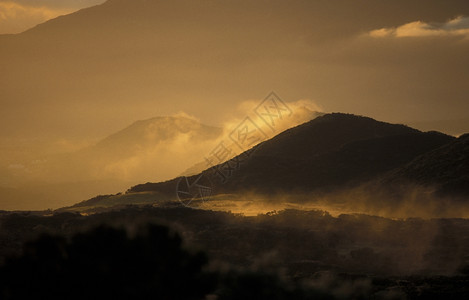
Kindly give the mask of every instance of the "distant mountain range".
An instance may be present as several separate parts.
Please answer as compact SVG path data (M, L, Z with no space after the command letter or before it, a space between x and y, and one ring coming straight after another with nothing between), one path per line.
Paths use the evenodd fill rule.
M460 188L468 185L467 169L468 161L467 135L457 138L437 132L423 132L403 125L380 122L367 117L338 113L321 116L306 123L287 130L227 162L208 169L199 174L187 177L189 184L202 177L208 178L211 185L213 195L255 193L268 196L305 193L325 194L350 189L381 178L397 177L403 180L413 180L422 184L441 184L445 188L441 190L451 192L453 187L467 194L468 189ZM127 196L149 193L156 194L152 201L176 199L176 189L181 176L169 181L136 185L127 191ZM86 206L90 203L84 202L78 205ZM381 182L393 183L393 179Z

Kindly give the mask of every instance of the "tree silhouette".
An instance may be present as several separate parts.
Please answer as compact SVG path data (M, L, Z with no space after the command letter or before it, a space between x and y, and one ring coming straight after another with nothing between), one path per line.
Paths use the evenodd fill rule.
M50 299L131 299L140 298L169 299L203 299L215 286L214 277L201 270L207 262L207 257L201 252L191 253L183 249L181 238L176 234L172 234L165 226L149 225L130 238L126 230L102 226L88 232L75 235L69 241L59 236L44 235L36 241L25 244L23 256L8 260L0 272L1 299L45 298Z

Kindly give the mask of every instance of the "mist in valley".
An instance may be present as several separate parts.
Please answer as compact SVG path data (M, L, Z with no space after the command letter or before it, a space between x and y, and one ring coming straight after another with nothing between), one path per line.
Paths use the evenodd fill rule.
M250 299L469 299L469 109L468 94L469 6L466 0L327 1L279 0L256 1L128 0L0 0L0 299L145 299L149 298L222 300Z

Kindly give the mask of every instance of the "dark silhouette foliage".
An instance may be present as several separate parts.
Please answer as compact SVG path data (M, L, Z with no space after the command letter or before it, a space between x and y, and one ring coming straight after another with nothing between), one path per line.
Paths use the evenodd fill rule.
M211 295L220 300L241 299L333 299L327 292L311 289L307 290L298 285L287 284L276 275L257 271L231 271L224 273L204 270L208 263L208 257L202 252L193 253L182 248L182 240L179 235L171 232L168 227L157 225L146 225L132 237L126 230L103 225L89 231L77 234L68 239L59 235L44 235L34 241L26 243L21 256L8 259L0 271L0 299L204 299Z
M214 288L214 282L208 273L202 272L202 268L207 262L207 258L202 252L190 253L181 247L182 241L178 235L170 233L168 227L150 225L131 238L125 230L102 226L88 232L75 235L69 241L59 236L44 235L36 241L25 244L22 257L9 259L1 271L1 299L26 299L30 298L55 299L135 299L147 297L157 299L200 299Z

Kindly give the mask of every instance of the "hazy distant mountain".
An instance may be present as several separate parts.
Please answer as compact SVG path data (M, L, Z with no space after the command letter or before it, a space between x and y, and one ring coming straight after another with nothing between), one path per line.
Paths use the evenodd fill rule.
M166 143L170 143L182 136L187 145L180 145L183 147L189 147L192 145L219 138L222 133L222 129L218 127L209 126L202 124L198 121L185 117L156 117L150 119L137 121L124 129L105 138L92 147L86 150L96 154L102 152L104 155L124 158L132 155L147 148L153 149L157 147L167 147Z
M453 141L454 137L435 132L421 132L406 126L379 122L369 118L346 114L333 113L325 115L286 131L254 148L247 159L246 152L230 162L236 167L228 177L226 164L202 172L206 176L211 178L214 185L214 193L235 193L255 191L265 194L273 194L281 192L296 192L319 191L324 192L346 188L361 184L409 162L418 156ZM129 192L155 191L174 195L178 178L164 183L148 183L132 187ZM219 179L221 172L227 176L222 184ZM235 159L242 161L241 165L235 166ZM198 175L187 178L193 182Z
M189 166L194 164L215 145L222 132L221 128L208 126L190 118L181 116L173 117L158 117L138 121L120 131L110 135L94 145L75 152L42 157L39 163L35 160L24 164L21 169L16 170L17 181L12 186L0 187L1 193L0 206L4 209L36 209L55 208L71 204L86 199L99 192L104 193L123 191L130 185L156 178L163 180L175 177Z
M435 189L436 193L440 195L451 196L469 196L469 133L461 136L457 139L439 148L424 154L418 157L402 167L390 173L383 181L385 185L392 188L398 185L406 186L414 184Z
M183 170L194 163L213 146L222 133L221 128L204 125L197 121L186 117L157 117L149 119L138 121L122 130L103 139L93 146L84 149L75 153L66 154L59 157L53 157L47 162L42 165L44 169L50 168L49 174L65 177L69 176L71 181L85 178L101 180L113 179L139 181L157 177L162 180L176 176Z

